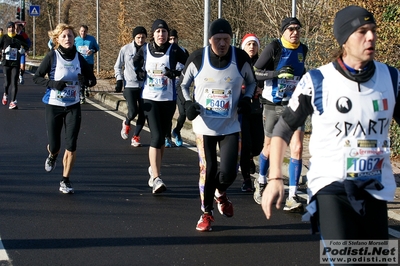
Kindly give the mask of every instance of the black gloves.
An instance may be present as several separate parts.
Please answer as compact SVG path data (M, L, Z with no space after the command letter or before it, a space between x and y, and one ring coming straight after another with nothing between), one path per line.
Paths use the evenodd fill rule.
M146 73L142 70L138 70L136 73L137 77L137 80L140 81L144 81L145 77L146 77Z
M117 82L115 88L115 92L121 92L122 90L123 84L123 80L117 80Z
M53 81L53 83L52 87L56 88L58 91L62 91L67 85L65 81Z
M170 79L174 79L179 76L181 75L181 71L176 70L172 70L167 67L165 67L165 71L164 75L168 77Z
M88 81L84 76L85 75L79 74L78 75L78 80L81 86L89 86Z
M196 102L194 103L191 101L185 101L185 105L186 115L189 121L191 121L195 119L200 113L201 112L201 108L200 104Z
M285 78L286 79L293 79L294 75L294 69L290 66L283 66L280 70L274 71L274 77L280 78L281 79Z
M238 111L236 111L240 114L250 114L251 112L251 99L248 97L243 97L243 98L239 100L237 107L238 107Z

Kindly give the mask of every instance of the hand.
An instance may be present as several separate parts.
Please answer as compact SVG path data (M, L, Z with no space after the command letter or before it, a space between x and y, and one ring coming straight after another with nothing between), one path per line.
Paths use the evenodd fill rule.
M7 47L4 51L5 54L9 54L10 50L11 50L10 45L8 46Z
M265 215L267 219L271 219L270 218L272 214L272 206L275 200L276 200L276 204L275 205L276 209L280 209L281 203L283 202L285 193L283 182L282 180L270 180L268 183L267 187L265 188L262 196L262 200L261 205Z
M86 78L85 79L84 75L80 74L78 74L78 80L81 86L88 86L88 82Z
M19 51L19 52L21 55L25 54L25 50L22 46Z
M200 104L196 102L194 103L191 101L186 101L185 104L186 115L189 121L191 121L195 119L201 112L201 108Z
M248 97L244 97L240 100L239 101L237 106L238 108L237 112L240 114L250 114L251 112L251 99Z
M67 85L66 85L65 81L55 81L55 86L54 86L58 91L62 91Z
M121 92L123 87L123 80L117 80L117 82L115 88L115 92Z
M178 76L180 76L181 72L176 70L172 70L167 67L165 67L165 71L164 75L168 77L170 79L174 79Z
M274 71L274 77L276 77L282 79L293 79L294 75L294 69L290 66L283 66L280 70Z
M136 72L138 82L139 81L144 81L145 77L146 77L146 73L142 70L140 70Z

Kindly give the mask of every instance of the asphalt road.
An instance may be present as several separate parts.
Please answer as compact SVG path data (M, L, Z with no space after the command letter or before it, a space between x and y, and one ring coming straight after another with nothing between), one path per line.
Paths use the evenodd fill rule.
M33 85L31 75L26 74L26 84L20 86L18 97L19 110L9 110L7 106L0 106L0 251L0 265L211 265L319 265L319 236L310 234L309 224L301 222L301 215L276 211L271 221L266 220L259 205L255 204L252 195L240 192L241 174L227 192L234 205L235 215L231 218L225 218L216 211L212 232L199 232L194 229L201 214L198 190L198 162L197 155L192 146L166 149L162 167L162 177L168 189L162 194L154 196L147 184L149 131L144 130L140 136L144 147L134 148L129 145L129 141L120 138L121 114L101 109L91 104L82 105L82 125L78 142L77 161L70 177L76 194L66 195L58 192L62 171L61 155L54 171L47 174L44 169L47 141L44 116L44 104L40 101L46 89ZM399 225L392 222L394 229L399 230ZM0 85L4 81L1 74Z

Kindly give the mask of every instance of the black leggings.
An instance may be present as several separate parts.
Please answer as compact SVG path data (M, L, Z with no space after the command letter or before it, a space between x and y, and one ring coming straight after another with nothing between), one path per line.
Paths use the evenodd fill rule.
M141 96L142 89L138 88L125 88L123 94L124 97L127 101L128 112L126 117L125 124L130 124L131 121L137 116L138 116L134 134L135 136L139 136L140 133L143 128L145 121L145 117L143 107L143 100Z
M242 141L240 162L241 172L244 179L250 178L250 160L255 156L259 155L263 147L264 136L262 114L260 113L254 114L242 115L241 128L241 133Z
M183 127L186 119L186 112L185 108L184 103L178 96L177 99L177 104L179 115L177 119L177 123L175 127L176 132L178 132L179 133Z
M155 101L144 99L144 111L147 118L147 122L150 130L151 135L151 139L150 146L154 148L159 149L165 144L165 137L167 132L170 128L170 124L174 115L176 107L176 101Z
M61 132L63 125L65 128L65 149L71 152L76 151L77 144L77 140L80 128L81 120L81 109L80 102L71 106L65 107L57 106L46 104L45 109L47 132L49 143L49 150L51 154L55 154L59 152L61 145Z
M7 66L3 66L4 78L4 92L7 96L9 93L9 88L11 84L11 90L12 94L11 101L15 101L16 99L17 94L18 90L18 81L20 68L19 65L11 67Z
M354 211L347 198L347 195L343 194L336 195L326 194L316 195L318 210L319 226L322 240L338 240L336 239L353 240L368 239L375 240L388 239L388 222L387 203L388 202L376 199L367 192L365 191L365 214L363 217Z
M177 123L174 129L175 129L175 132L180 133L180 132L184 125L186 118L186 112L184 104L184 101L183 104L179 97L178 96L176 102L178 109L179 115L177 119ZM171 138L172 124L172 119L171 122L169 126L169 130L167 131L166 136L167 138Z
M229 135L217 136L203 136L203 144L205 160L206 173L204 187L204 208L207 212L212 210L213 206L215 190L217 189L221 192L225 192L228 188L235 180L237 175L238 165L239 134L240 133L234 133ZM217 149L217 145L219 145L220 165L220 169L218 172Z

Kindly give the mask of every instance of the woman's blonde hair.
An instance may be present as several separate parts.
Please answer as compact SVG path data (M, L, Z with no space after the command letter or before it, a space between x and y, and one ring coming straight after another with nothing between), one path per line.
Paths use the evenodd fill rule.
M61 35L64 30L68 29L72 31L75 38L77 36L74 30L74 27L70 25L63 23L59 23L54 30L50 31L48 31L49 38L52 40L54 47L54 49L57 49L59 45L58 41L58 37Z

